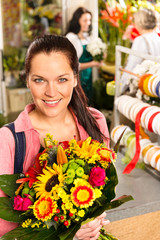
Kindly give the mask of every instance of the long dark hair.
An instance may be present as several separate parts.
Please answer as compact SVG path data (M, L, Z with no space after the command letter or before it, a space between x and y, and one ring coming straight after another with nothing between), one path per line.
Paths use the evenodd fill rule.
M94 139L99 141L102 142L105 137L101 132L96 120L92 115L88 107L87 103L87 99L81 86L79 78L79 63L75 48L74 47L70 41L64 36L52 35L44 35L36 38L30 45L26 54L25 63L25 72L26 78L27 78L30 72L32 61L35 55L36 55L43 52L43 53L48 54L52 52L60 52L64 54L65 54L69 61L71 67L74 73L77 78L77 86L74 88L71 100L69 104L69 106L76 116L80 124L80 126L81 124L88 134L90 136Z
M69 22L67 31L65 35L70 32L72 32L76 34L78 34L80 31L80 27L81 29L79 22L79 20L83 14L87 13L91 15L91 20L92 18L92 13L90 11L83 7L79 7L73 14L72 18ZM90 36L90 34L92 30L92 23L89 27L88 33Z

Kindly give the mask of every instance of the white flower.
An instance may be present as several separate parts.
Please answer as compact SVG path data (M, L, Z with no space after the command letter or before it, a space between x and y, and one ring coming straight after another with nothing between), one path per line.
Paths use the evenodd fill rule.
M106 44L103 42L102 42L101 38L91 38L91 39L88 45L87 46L87 51L92 55L95 60L100 61L103 59L103 56L106 50Z

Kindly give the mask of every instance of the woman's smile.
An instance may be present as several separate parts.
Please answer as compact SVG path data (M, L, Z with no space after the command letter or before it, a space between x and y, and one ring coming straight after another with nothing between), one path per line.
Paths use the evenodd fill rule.
M43 100L46 105L49 105L49 107L53 107L57 106L57 104L62 100L60 99L58 100Z

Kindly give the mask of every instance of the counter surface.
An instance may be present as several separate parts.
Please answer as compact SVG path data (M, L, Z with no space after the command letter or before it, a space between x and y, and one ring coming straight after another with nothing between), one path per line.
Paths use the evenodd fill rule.
M132 201L130 201L124 204L117 208L107 211L107 217L110 221L114 221L143 214L151 212L159 211L160 209L160 181L145 170L136 168L129 174L124 174L122 173L125 167L126 166L122 164L121 160L123 156L122 153L118 153L116 163L115 163L117 171L119 182L116 188L116 198L120 197L122 195L131 195L135 199Z

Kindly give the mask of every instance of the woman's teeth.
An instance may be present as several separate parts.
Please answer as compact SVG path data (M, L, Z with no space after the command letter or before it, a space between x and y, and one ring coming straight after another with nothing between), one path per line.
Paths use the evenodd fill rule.
M59 102L61 100L57 100L55 101L45 101L45 103L50 104L55 104Z

